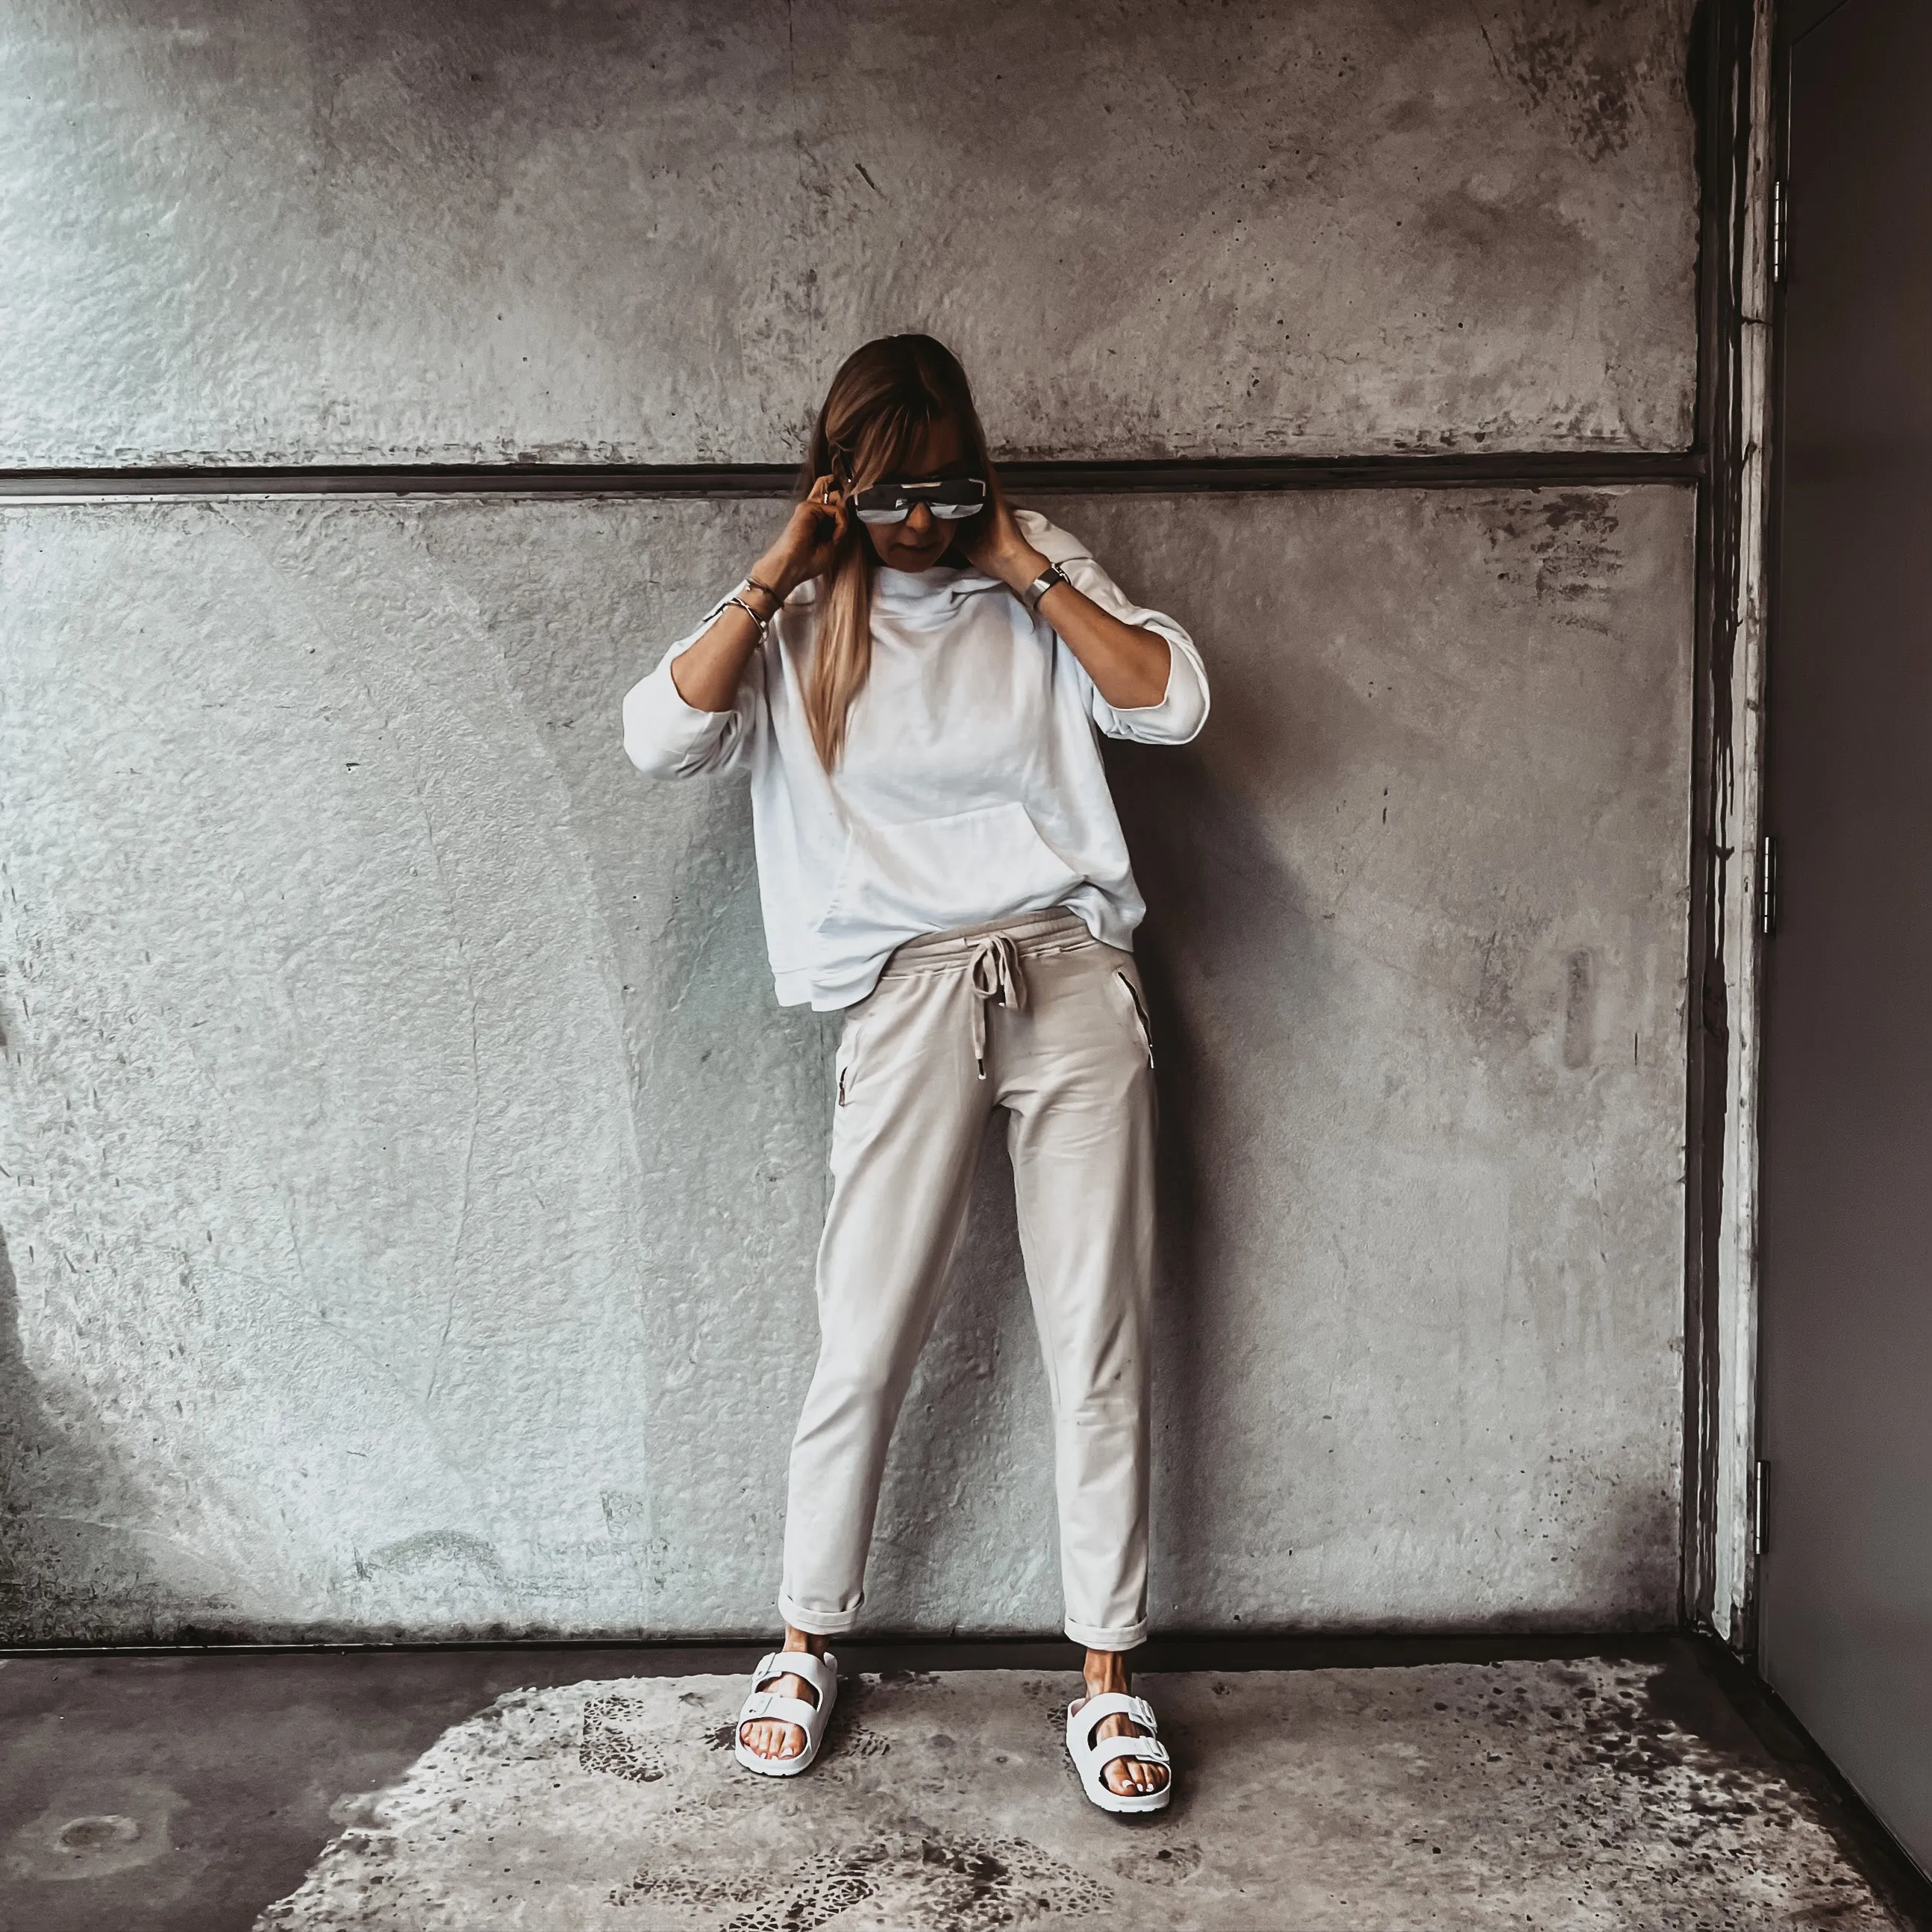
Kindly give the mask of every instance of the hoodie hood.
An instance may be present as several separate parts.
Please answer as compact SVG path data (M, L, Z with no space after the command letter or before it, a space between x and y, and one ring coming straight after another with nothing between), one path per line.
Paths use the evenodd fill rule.
M936 566L921 572L908 572L880 564L873 573L874 598L884 607L907 615L926 608L939 617L950 613L970 597L1006 589L1002 581L974 567ZM1090 554L1084 544L1037 512L1016 506L1014 517L1026 539L1052 562L1060 565ZM800 602L815 602L820 588L815 581L804 587Z
M1085 545L1036 511L1015 508L1015 519L1030 543L1053 563L1063 565L1072 560L1090 556Z
M1002 581L976 568L939 566L920 572L904 572L881 565L874 574L874 595L884 607L906 613L925 604L948 613L970 596L1006 589ZM1036 511L1015 507L1014 518L1025 538L1054 565L1089 554L1083 544Z

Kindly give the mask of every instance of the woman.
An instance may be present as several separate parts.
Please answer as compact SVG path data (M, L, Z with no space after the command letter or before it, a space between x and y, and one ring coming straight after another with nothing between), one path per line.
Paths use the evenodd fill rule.
M1074 538L1003 498L963 370L932 338L901 334L865 344L838 371L812 435L801 500L775 544L623 701L626 752L647 774L749 773L764 924L778 1000L848 1013L835 1064L831 1199L816 1264L822 1347L792 1449L782 1582L784 1649L764 1659L737 1728L738 1761L764 1775L794 1776L816 1757L838 1682L826 1640L855 1626L886 1444L962 1230L987 1111L1006 1108L1022 1248L1053 1399L1066 1633L1085 1648L1085 1695L1069 1707L1067 1742L1089 1797L1108 1810L1157 1810L1169 1802L1172 1770L1150 1707L1131 1695L1124 1654L1145 1638L1154 1108L1151 1046L1130 936L1144 911L1099 756L1096 735L1178 744L1202 729L1209 701L1198 654L1172 619L1132 606Z

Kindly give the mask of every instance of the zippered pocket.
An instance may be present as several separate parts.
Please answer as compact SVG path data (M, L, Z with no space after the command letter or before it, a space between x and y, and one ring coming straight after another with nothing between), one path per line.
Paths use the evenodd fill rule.
M1126 991L1134 1014L1142 1045L1146 1052L1150 1068L1154 1066L1150 1023L1139 992L1124 970L1116 968L1114 976Z
M836 1104L842 1108L849 1103L855 1061L856 1042L854 1028L848 1018L838 1048L836 1060Z

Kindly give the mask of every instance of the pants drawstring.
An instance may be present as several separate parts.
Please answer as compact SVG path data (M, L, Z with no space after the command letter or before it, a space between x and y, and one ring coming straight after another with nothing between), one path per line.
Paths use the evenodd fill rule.
M986 1077L987 1004L990 1000L1018 1011L1026 1006L1026 984L1018 948L1009 934L989 934L978 944L970 958L967 980L971 1000L973 1041L978 1078Z

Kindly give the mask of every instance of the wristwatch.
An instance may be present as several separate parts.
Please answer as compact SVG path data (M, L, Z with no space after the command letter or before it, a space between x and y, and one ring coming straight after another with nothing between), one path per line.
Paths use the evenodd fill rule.
M1049 563L1048 566L1021 592L1022 599L1030 613L1034 613L1044 596L1054 584L1070 581L1058 563Z

